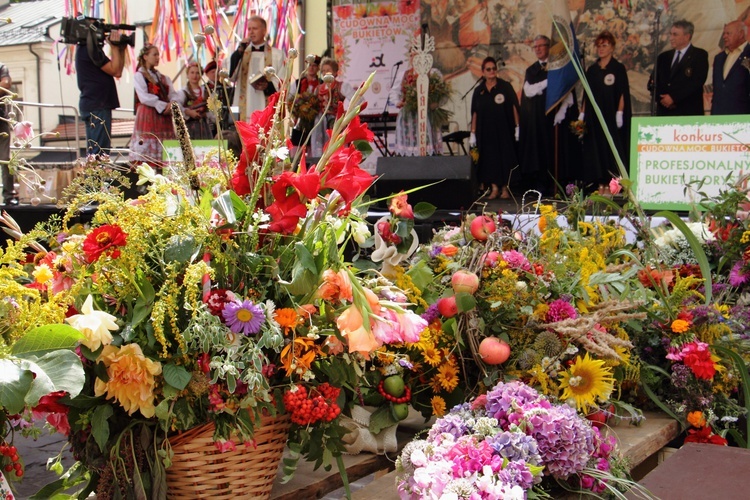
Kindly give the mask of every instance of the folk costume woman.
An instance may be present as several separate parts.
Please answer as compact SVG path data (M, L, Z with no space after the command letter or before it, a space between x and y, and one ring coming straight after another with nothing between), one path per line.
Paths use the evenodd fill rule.
M586 76L594 99L601 111L605 126L611 135L616 149L626 168L628 163L629 129L631 114L631 103L628 78L625 66L613 58L615 46L615 38L610 32L604 31L595 39L598 60L586 70ZM587 133L584 137L583 152L584 159L582 177L584 182L598 187L600 194L609 194L609 180L614 176L619 176L619 169L601 123L591 106L588 96L585 96L580 119L585 121Z
M477 164L479 181L484 188L491 187L489 199L510 198L510 192L508 186L512 169L518 166L516 147L516 134L519 118L519 105L516 93L510 83L497 77L497 64L495 58L487 57L482 61L482 69L484 80L475 90L472 97L471 106L472 119L471 126L470 145L478 148L479 156Z
M343 103L346 97L342 90L342 83L336 79L338 74L339 66L335 60L326 56L320 63L320 71L324 81L316 87L315 92L319 102L319 113L316 119L316 123L311 133L311 156L319 158L322 154L323 148L328 139L327 129L332 128L339 103ZM333 81L327 81L326 75L333 75Z
M201 83L202 71L200 65L196 62L192 62L187 67L187 85L179 91L179 102L183 107L186 124L190 136L192 140L211 139L215 136L212 132L214 127L215 119L212 113L208 110L207 101L210 94L208 88Z
M152 45L147 45L142 48L138 58L138 67L134 77L136 115L134 125L134 129L130 142L131 152L128 159L135 162L145 162L153 166L162 166L163 149L162 141L176 138L172 120L170 105L171 101L179 101L179 95L175 90L170 79L157 71L156 67L159 62L159 49Z

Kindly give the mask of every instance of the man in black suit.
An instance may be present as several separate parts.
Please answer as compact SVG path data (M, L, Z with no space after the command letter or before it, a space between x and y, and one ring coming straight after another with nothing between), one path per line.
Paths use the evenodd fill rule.
M658 56L656 72L656 88L657 116L687 116L704 114L703 95L703 88L708 75L709 65L707 52L700 48L693 46L691 42L694 31L694 24L685 20L678 20L672 24L669 37L672 50L665 51ZM653 79L649 83L649 89L653 91Z
M711 115L745 114L750 113L750 46L747 42L747 26L741 21L734 21L725 25L722 37L724 44L724 50L715 56L713 67L713 94Z

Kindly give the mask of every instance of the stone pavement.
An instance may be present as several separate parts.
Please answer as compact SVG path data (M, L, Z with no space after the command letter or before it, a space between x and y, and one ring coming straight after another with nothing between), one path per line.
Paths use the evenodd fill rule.
M37 492L42 487L59 478L56 474L46 469L47 459L60 453L66 443L65 438L59 434L42 434L37 441L18 435L14 436L14 443L25 466L25 473L22 481L12 483L16 489L17 499L26 499ZM74 462L68 447L63 455L64 465L71 466Z

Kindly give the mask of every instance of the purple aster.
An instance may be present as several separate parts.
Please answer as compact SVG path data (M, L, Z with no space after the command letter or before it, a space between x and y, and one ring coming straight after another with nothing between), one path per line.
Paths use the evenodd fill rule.
M439 313L437 303L436 303L429 306L428 308L421 316L429 325L439 317Z
M745 265L744 261L739 261L734 264L729 274L729 284L734 287L739 287L749 282L750 280L750 273L747 273L745 269L744 270Z
M227 303L222 311L222 315L227 325L233 333L242 333L245 335L253 335L259 332L265 319L264 313L261 307L252 303L251 301L246 299L242 303L235 301Z
M546 318L547 322L555 322L564 320L569 318L573 319L577 318L577 313L574 307L568 302L562 299L557 299L550 303Z
M576 191L576 185L572 183L566 185L565 189L566 193L567 196L570 197L574 195Z

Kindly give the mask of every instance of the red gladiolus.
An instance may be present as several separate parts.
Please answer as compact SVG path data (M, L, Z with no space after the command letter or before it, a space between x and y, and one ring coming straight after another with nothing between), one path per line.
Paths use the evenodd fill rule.
M115 259L119 257L120 253L119 247L125 246L127 236L118 225L104 225L95 229L88 234L83 244L83 248L86 258L89 263L95 262L100 258L102 254L106 254L111 258Z
M372 175L362 170L359 166L362 160L362 154L355 147L351 146L347 148L341 148L335 152L329 160L325 168L323 175L323 188L334 189L339 192L346 203L348 205L359 196L367 190L372 183L374 179Z
M298 222L300 218L305 216L307 212L307 208L300 200L296 192L284 199L277 199L265 209L271 216L273 221L269 227L270 231L286 234L291 234L295 231Z
M374 140L374 135L366 123L362 123L358 115L351 120L346 129L345 134L345 143L348 144L357 140L364 140L370 142Z
M243 151L240 156L239 160L231 180L232 188L238 196L244 196L250 194L252 191L247 173L247 164L245 151Z

